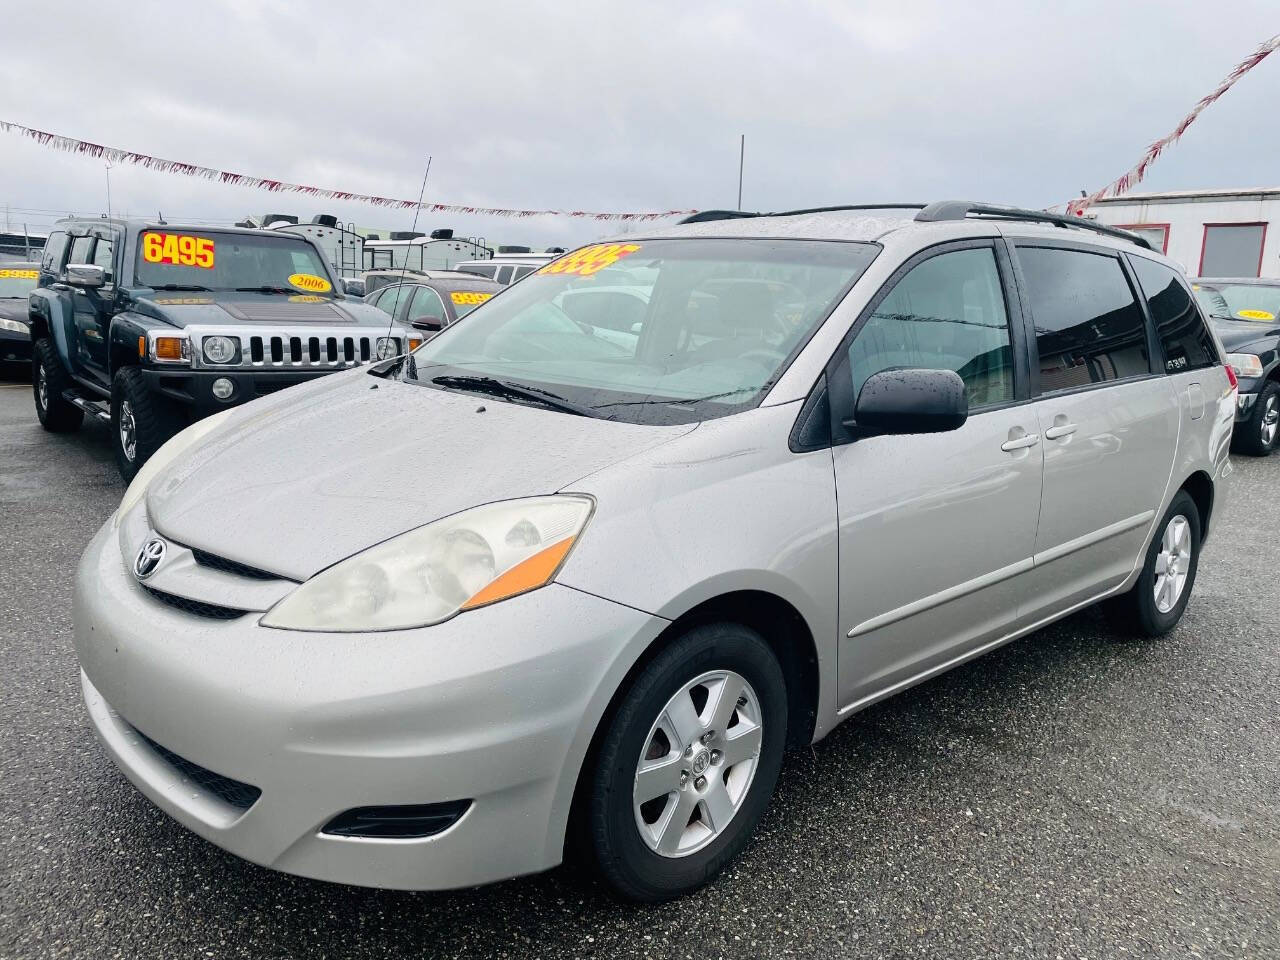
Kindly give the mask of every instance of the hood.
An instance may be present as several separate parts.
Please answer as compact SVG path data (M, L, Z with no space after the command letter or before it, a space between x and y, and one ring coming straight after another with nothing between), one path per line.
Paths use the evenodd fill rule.
M387 325L389 321L387 314L359 300L314 299L302 294L293 295L240 292L158 291L155 295L136 299L132 308L133 312L158 319L180 328L195 324L220 325L247 323L365 325Z
M28 322L28 301L26 297L20 298L0 298L0 318L23 321Z
M1211 322L1214 330L1225 348L1230 352L1240 352L1238 348L1260 341L1266 342L1264 349L1274 348L1275 338L1280 335L1280 325L1270 321L1264 322L1213 318Z
M242 407L193 452L182 455L152 482L147 497L149 518L157 532L180 543L300 581L369 546L439 518L479 504L513 498L554 493L586 475L691 431L697 425L643 426L597 420L499 400L377 378L362 369L319 379Z

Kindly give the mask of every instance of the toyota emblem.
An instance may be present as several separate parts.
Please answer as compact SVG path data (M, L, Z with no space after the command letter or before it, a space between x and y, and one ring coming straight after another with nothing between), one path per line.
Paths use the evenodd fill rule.
M166 542L159 538L152 538L143 545L136 556L134 566L134 572L139 579L146 579L154 572L163 561L166 553Z

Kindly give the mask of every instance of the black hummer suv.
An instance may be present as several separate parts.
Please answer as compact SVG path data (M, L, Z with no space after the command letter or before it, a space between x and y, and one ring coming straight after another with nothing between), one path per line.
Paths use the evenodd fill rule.
M422 335L390 321L384 312L338 292L336 279L322 251L305 237L273 231L200 227L102 218L62 220L46 246L37 287L29 299L34 394L38 418L47 431L62 432L78 429L85 413L111 423L117 462L127 481L173 433L203 416L327 373L397 355L416 346Z

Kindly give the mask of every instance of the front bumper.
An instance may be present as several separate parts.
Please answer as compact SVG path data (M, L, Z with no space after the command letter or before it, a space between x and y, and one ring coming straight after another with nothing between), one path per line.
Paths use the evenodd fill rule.
M143 375L149 388L166 397L193 410L197 419L297 384L340 371L336 370L312 370L305 372L272 371L266 372L235 370L194 370L186 367L179 369L164 369L144 368ZM215 397L212 391L213 381L225 378L233 383L233 393L225 400Z
M1241 381L1240 390L1238 394L1235 416L1236 423L1247 420L1251 414L1258 397L1257 386L1261 381L1252 381L1254 388L1251 392L1244 392L1244 381Z
M32 350L32 343L29 335L3 329L0 329L0 363L18 363L27 365L31 364Z
M667 621L558 584L470 612L434 627L383 634L313 634L260 628L257 613L226 621L202 619L148 597L123 562L116 532L108 522L91 542L78 569L75 593L75 639L89 719L110 756L142 793L179 822L237 856L274 869L329 881L405 889L439 889L480 884L553 866L560 861L567 816L580 766L600 717L631 664ZM321 834L321 828L338 814L357 807L465 800L474 801L461 819L439 835L418 839L364 839ZM174 765L173 756L262 790L247 810L230 806Z

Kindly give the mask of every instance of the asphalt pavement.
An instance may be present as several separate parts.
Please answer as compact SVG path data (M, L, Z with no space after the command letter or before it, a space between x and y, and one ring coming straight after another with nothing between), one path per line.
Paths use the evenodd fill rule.
M70 584L81 550L123 495L105 429L95 424L66 437L43 433L35 419L29 385L0 385L0 957L256 958L275 957L849 957L1280 957L1280 543L1280 460L1237 458L1231 501L1216 519L1186 616L1171 636L1150 642L1114 638L1096 612L1077 615L855 716L816 747L790 756L769 814L744 857L706 890L657 908L625 905L570 869L449 894L374 891L287 877L238 860L178 826L146 801L109 762L85 722L71 637Z

